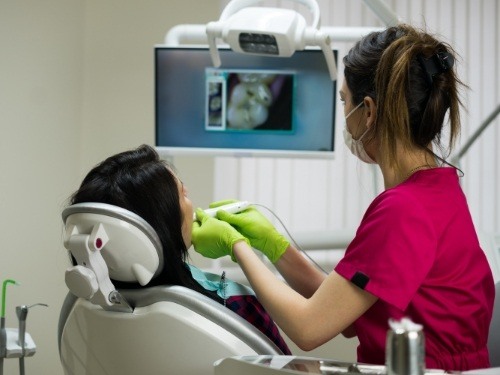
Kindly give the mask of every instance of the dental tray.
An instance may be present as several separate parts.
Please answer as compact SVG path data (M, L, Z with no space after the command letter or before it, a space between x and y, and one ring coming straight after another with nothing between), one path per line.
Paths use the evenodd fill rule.
M245 356L226 358L216 362L214 365L215 369L214 375L229 375L237 373L240 375L258 375L306 374L336 375L341 374L354 375L358 374L383 375L387 374L386 367L382 365L373 365L357 363L343 362L326 359L308 357L260 355L261 356ZM425 371L425 375L440 374L446 374L446 371L429 369Z

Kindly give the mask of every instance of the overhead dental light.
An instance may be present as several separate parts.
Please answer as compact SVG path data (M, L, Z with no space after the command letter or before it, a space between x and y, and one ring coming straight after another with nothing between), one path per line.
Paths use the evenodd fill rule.
M308 7L313 16L312 24L308 26L304 16L294 10L268 7L250 7L262 0L231 0L223 11L218 21L211 22L206 25L206 32L213 65L218 68L221 64L216 40L221 39L236 52L281 57L291 57L295 51L303 50L308 46L319 46L323 52L332 80L336 80L337 70L329 35L320 29L320 11L316 0L293 0Z

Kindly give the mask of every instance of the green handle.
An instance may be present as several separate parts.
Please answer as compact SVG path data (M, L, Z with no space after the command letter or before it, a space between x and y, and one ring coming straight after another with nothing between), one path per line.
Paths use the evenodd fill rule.
M5 312L6 290L7 284L9 284L20 285L14 280L10 279L6 279L3 283L2 294L2 306L1 315L0 317L3 318L5 317Z

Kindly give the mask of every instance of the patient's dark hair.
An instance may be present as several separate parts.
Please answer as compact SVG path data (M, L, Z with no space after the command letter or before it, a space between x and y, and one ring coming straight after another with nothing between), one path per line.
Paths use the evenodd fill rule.
M180 285L193 289L221 302L220 298L214 293L205 290L193 279L189 270L185 263L189 253L182 236L182 224L183 220L175 174L172 171L172 167L162 160L154 149L147 145L143 145L133 150L127 151L109 157L94 167L84 179L80 187L72 196L70 200L71 204L87 202L96 202L109 204L121 207L137 214L151 225L159 236L163 249L164 267L160 274L151 281L147 286L164 285ZM137 288L138 284L125 283L114 280L115 288Z

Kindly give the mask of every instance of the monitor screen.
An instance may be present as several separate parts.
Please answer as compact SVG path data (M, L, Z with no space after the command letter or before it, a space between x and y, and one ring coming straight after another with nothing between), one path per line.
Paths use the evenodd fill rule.
M320 49L308 49L296 52L289 58L281 58L244 54L225 49L219 51L222 64L218 69L213 67L208 48L200 47L179 47L155 46L155 114L156 146L161 155L201 154L247 156L326 157L332 157L334 149L336 89L336 82L331 80L324 56Z

